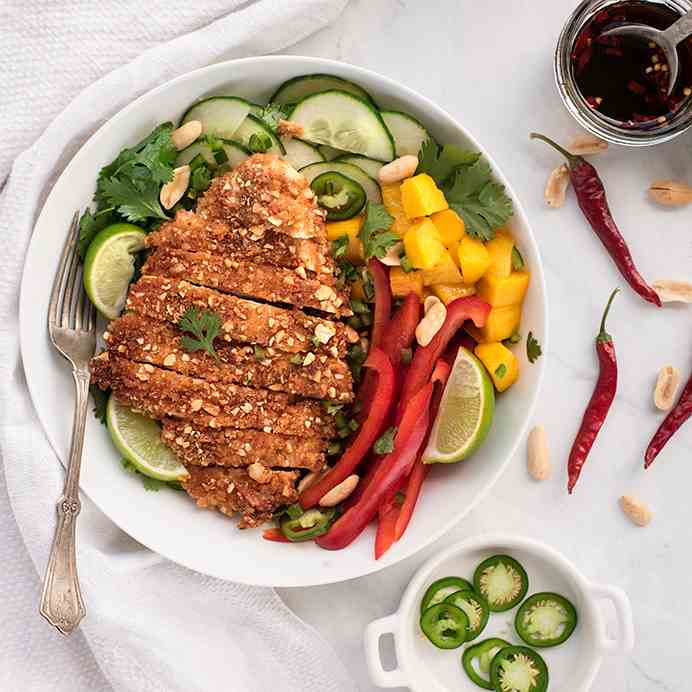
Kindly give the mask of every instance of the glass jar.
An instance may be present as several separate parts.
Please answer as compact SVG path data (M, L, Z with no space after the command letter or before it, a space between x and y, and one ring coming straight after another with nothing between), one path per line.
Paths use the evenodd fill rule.
M663 123L645 128L628 127L599 112L588 103L578 88L572 66L572 53L576 39L586 24L598 13L605 9L622 2L624 0L583 0L567 20L559 37L555 55L554 68L556 83L564 105L581 126L588 131L606 141L627 146L649 146L670 140L687 130L692 124L692 99L690 99ZM663 5L681 15L692 10L692 0L647 0L654 5Z

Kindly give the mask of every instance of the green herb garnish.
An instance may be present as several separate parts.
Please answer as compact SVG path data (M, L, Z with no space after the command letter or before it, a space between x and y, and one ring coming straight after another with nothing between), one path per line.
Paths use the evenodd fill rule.
M248 148L254 153L263 153L269 150L272 145L272 139L267 133L253 133L250 137L248 143Z
M513 247L511 255L511 259L512 265L513 270L518 271L524 268L525 264L524 260L519 250L515 247Z
M89 390L94 400L94 406L93 411L94 415L103 425L107 425L107 406L110 394L110 390L106 391L102 390L97 385L91 384Z
M365 216L358 235L363 247L365 260L373 257L382 258L393 245L401 240L396 233L389 231L394 219L387 211L383 204L368 202L366 206Z
M185 334L180 338L180 344L186 350L193 352L200 350L204 350L218 362L219 358L213 346L213 341L219 333L222 323L219 315L212 311L206 310L201 312L193 307L189 307L178 321L178 326L182 331L191 333L195 339Z
M507 368L505 364L500 364L495 370L494 372L495 376L501 379L505 376L507 372Z
M400 266L402 270L406 273L408 273L414 270L414 268L409 258L405 254L400 259Z
M375 442L373 448L374 453L380 455L391 453L394 449L394 439L398 429L398 428L394 426L387 429Z
M539 343L535 338L531 332L529 332L527 337L526 348L527 356L530 363L534 363L542 354L542 349Z
M461 149L453 145L446 145L441 148L431 139L423 143L419 155L419 163L416 173L426 173L432 177L440 187L444 185L452 175L458 166L470 166L476 163L480 158L480 153Z

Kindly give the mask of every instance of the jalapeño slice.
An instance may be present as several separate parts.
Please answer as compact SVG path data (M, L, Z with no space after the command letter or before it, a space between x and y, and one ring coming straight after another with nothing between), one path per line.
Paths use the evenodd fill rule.
M427 638L437 647L443 649L454 649L464 643L469 623L468 618L462 610L453 605L445 603L439 603L430 607L420 616L420 627Z
M548 687L549 678L548 669L544 660L538 653L527 647L521 646L508 646L497 653L491 662L490 671L490 678L495 690L503 692L545 692Z
M291 541L298 542L310 540L326 533L329 529L336 512L334 508L324 510L312 509L295 518L290 518L290 516L282 521L280 526L283 534Z
M450 576L434 581L427 589L423 597L421 604L421 614L431 606L443 602L448 596L457 591L462 590L473 590L473 585L465 579L454 576Z
M311 188L317 197L319 205L327 210L327 220L331 221L344 220L351 218L361 211L366 201L366 194L362 186L354 180L336 171L329 171L318 176L311 182Z
M531 646L544 648L556 646L566 641L574 631L578 620L576 609L571 602L559 594L548 592L540 592L532 595L522 604L517 613L515 620L515 629L522 640Z
M528 576L523 567L514 559L506 555L495 555L482 562L476 569L474 575L474 590L486 599L490 612L501 612L511 609L522 601L528 590Z
M509 642L499 638L490 638L467 648L464 652L462 658L462 663L464 670L469 678L478 686L488 690L493 690L493 685L489 678L491 662L497 653L501 650L510 646ZM480 674L483 673L486 677Z
M467 632L466 641L469 642L477 638L486 626L489 618L489 609L487 604L483 598L470 589L456 591L444 599L444 603L449 603L456 606L465 612L469 620L469 627Z

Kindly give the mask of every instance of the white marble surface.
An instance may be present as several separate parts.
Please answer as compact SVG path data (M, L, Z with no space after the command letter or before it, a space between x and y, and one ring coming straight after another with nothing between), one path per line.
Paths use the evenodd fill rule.
M638 644L628 660L606 662L593 689L598 692L687 692L692 602L685 595L692 566L689 549L692 510L688 489L692 476L692 423L680 432L650 470L644 473L642 454L660 419L651 402L652 384L661 365L673 363L687 376L692 365L692 307L654 309L629 291L578 211L573 195L561 211L547 210L542 199L547 172L561 161L546 147L528 140L530 130L539 130L564 140L578 130L560 103L552 78L552 53L562 23L577 2L573 0L442 0L431 4L406 0L355 0L335 26L292 48L291 53L334 58L371 68L404 83L436 101L467 126L484 143L506 173L528 213L543 256L548 284L551 340L545 384L534 420L547 428L556 475L541 486L527 478L523 449L481 507L431 549L377 575L334 586L281 591L285 602L333 643L365 691L374 689L367 676L361 644L362 629L369 621L394 611L409 578L426 557L458 539L488 530L510 531L540 538L564 552L591 579L624 587L633 603ZM692 144L688 135L652 150L612 149L596 161L607 187L612 208L646 278L692 279L692 240L689 210L667 210L652 206L645 196L647 185L656 178L692 179ZM565 459L597 374L593 342L603 303L615 285L624 287L612 311L609 325L616 342L621 374L618 395L573 498L566 495ZM616 498L633 491L653 507L654 521L648 529L636 529L620 514Z

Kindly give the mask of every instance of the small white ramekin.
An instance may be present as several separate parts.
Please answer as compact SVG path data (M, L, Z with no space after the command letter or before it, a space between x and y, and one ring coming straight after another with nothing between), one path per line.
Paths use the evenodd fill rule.
M472 578L474 567L484 559L495 554L509 554L525 567L529 577L529 590L527 596L539 591L554 591L570 599L577 609L578 625L572 637L561 646L540 650L548 665L551 689L588 692L605 655L630 651L634 645L634 630L631 606L627 596L620 588L595 584L584 577L571 562L551 547L532 539L499 534L486 534L456 544L431 559L420 568L407 588L396 613L371 623L365 630L365 654L371 678L379 688L407 687L416 692L477 692L478 688L465 675L460 660L464 647L454 650L439 650L426 640L419 627L420 603L426 588L435 580L450 575ZM477 641L497 635L511 643L522 644L514 630L516 608L504 613L492 614L488 625ZM387 634L393 635L397 665L393 670L384 670L380 654L380 638ZM617 635L609 635L607 623L611 618L615 620ZM605 616L607 601L614 616Z

